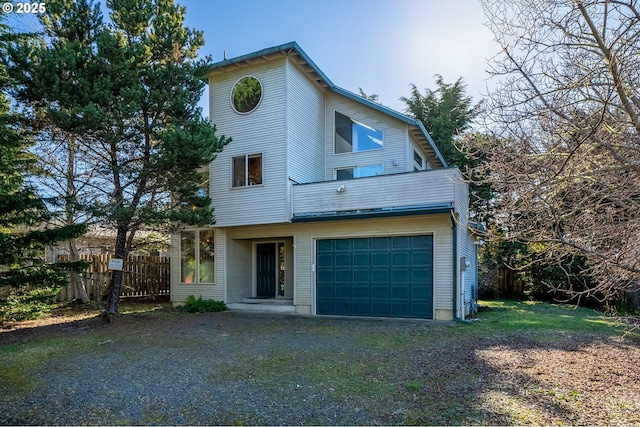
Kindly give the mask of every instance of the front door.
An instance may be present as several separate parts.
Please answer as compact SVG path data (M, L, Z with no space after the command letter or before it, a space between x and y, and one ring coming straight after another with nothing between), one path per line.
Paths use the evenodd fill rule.
M276 294L276 264L276 243L260 243L256 245L257 257L257 297L262 298L275 298Z

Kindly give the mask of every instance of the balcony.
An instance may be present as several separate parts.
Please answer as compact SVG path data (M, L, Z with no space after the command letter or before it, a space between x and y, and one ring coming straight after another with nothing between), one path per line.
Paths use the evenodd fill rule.
M291 216L293 222L311 221L323 218L342 218L356 215L360 216L375 215L396 215L400 213L447 212L451 209L456 209L456 203L467 203L466 187L457 168L445 168L418 172L370 177L341 181L332 181L316 183L292 185Z

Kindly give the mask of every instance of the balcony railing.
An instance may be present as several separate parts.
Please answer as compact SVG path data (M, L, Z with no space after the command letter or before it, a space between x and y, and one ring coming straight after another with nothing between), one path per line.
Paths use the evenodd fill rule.
M294 218L311 214L334 212L365 211L380 209L390 209L404 207L408 207L445 205L455 207L456 193L463 184L460 172L456 169L435 169L419 172L370 177L340 181L334 181L305 184L296 184L292 186L292 213Z

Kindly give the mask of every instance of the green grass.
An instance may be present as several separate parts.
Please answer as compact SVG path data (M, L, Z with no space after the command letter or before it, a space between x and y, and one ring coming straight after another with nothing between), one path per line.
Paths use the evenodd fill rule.
M623 328L621 324L597 311L572 305L552 304L530 301L525 302L506 300L480 301L479 305L487 310L479 312L478 316L481 326L479 331L486 330L490 332L501 331L508 332L529 331L587 332L610 334L619 333Z

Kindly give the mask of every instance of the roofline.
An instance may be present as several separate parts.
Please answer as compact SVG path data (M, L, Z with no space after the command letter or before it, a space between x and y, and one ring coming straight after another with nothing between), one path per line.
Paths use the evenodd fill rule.
M211 65L209 72L225 67L280 52L293 50L308 64L330 90L338 94L365 105L378 111L408 124L408 125L417 127L427 140L438 159L444 167L448 166L431 137L420 120L415 119L383 105L369 100L352 92L335 85L322 71L296 42L292 41L281 45L263 49L258 51L233 58L220 61Z

